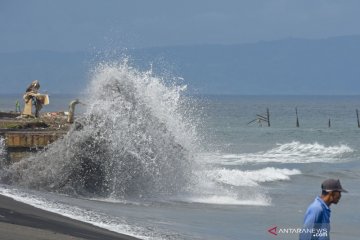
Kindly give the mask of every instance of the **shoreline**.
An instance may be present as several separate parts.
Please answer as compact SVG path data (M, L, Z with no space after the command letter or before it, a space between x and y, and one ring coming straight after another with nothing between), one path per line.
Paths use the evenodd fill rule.
M136 240L137 238L114 232L79 221L54 213L39 209L0 194L0 233L1 239L6 240L15 239L20 240L55 239L71 239L76 240L87 239L94 240L98 239L105 240L110 240L114 239L123 240Z

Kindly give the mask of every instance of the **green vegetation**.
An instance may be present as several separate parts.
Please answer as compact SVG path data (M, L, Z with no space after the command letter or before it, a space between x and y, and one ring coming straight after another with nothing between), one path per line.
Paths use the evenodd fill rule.
M0 121L0 128L5 129L14 129L12 130L21 129L27 129L44 128L48 128L49 126L49 125L42 121L30 121L32 122L24 121Z

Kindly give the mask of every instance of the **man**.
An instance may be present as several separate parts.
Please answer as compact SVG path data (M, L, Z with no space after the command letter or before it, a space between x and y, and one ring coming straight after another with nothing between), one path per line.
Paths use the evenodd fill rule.
M341 197L341 192L348 192L343 189L340 183L339 179L328 179L323 182L321 186L322 192L321 196L316 198L313 203L309 206L305 214L304 225L301 233L299 239L302 240L330 240L330 212L331 214L330 205L333 204L337 204Z

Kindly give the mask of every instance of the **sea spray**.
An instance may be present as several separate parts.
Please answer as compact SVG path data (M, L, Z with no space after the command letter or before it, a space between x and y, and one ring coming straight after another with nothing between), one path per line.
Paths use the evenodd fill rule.
M243 171L235 169L227 169L225 168L212 170L207 172L208 177L214 181L215 181L233 186L248 186L252 187L259 186L260 183L290 180L290 176L295 175L301 174L300 170L294 169L285 169L287 168L282 169L271 167L255 170L250 171L250 170Z
M188 106L182 95L186 87L175 84L167 84L163 79L153 76L152 71L142 72L131 68L126 62L110 64L99 64L95 70L87 91L87 110L65 137L49 146L47 150L14 164L9 168L3 180L18 185L40 189L85 195L92 194L105 196L122 197L130 196L134 197L149 196L177 193L187 188L192 181L193 157L197 144L196 127L193 120L187 117L184 113Z
M4 137L3 139L0 135L0 169L5 161L6 150L5 147L5 142Z

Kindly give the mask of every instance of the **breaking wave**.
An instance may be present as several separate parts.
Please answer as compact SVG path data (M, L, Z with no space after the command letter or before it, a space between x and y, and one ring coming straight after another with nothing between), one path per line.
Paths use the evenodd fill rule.
M223 181L222 177L224 177L219 174L219 170L213 169L215 170L203 170L196 173L198 177L196 184L193 185L189 194L183 194L180 196L176 196L176 201L192 202L209 204L232 205L246 205L263 206L267 206L271 204L271 198L267 195L267 190L258 185L250 185L252 184L244 185L236 185L236 183L228 184ZM228 174L224 173L225 175L230 176Z
M354 152L354 150L348 146L343 144L334 146L327 146L317 143L310 144L306 144L295 141L293 142L284 144L280 144L275 148L267 151L255 153L239 154L228 154L220 156L220 160L221 164L227 164L234 165L250 163L265 163L269 162L284 163L301 163L324 162L328 162L330 163L335 162L342 161L344 155Z
M84 115L63 139L55 142L45 151L10 166L3 178L5 182L38 189L42 189L73 194L124 197L129 196L140 197L147 195L169 194L184 191L192 182L193 157L197 144L196 119L188 117L191 110L191 103L182 95L187 86L180 86L176 83L168 82L161 78L153 76L152 71L144 72L132 68L125 62L109 64L99 64L95 70L87 92L87 108Z
M290 176L295 175L301 174L300 170L294 169L280 169L272 167L268 167L266 168L257 170L249 171L243 171L234 169L228 170L230 169L220 169L208 171L207 174L209 178L219 182L235 186L257 186L261 183L269 182L278 181L290 180Z

